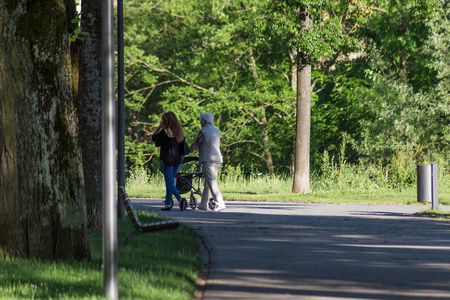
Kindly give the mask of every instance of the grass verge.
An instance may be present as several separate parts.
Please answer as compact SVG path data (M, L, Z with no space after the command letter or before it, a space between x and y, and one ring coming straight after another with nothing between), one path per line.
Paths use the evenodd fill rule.
M436 210L424 210L426 211L419 212L414 214L414 215L419 216L434 218L445 219L450 220L450 212L446 211Z
M118 267L119 299L192 299L196 288L196 278L202 264L198 256L199 246L196 234L192 229L182 226L177 229L139 235L130 237L126 248L121 245L127 233L133 229L130 221L127 219L118 221L119 246L118 253ZM90 232L90 239L92 258L92 262L55 262L7 257L0 261L0 299L103 299L102 239L101 233ZM137 211L139 218L144 222L151 222L164 220L164 218L153 213Z
M312 192L307 194L292 194L292 177L280 175L271 176L260 174L253 174L246 177L239 169L231 173L229 169L227 174L219 176L218 182L225 201L259 201L282 202L350 204L404 204L429 205L429 203L417 203L417 190L415 185L398 187L391 187L369 180L365 177L350 173L341 173L333 178L312 176L310 181ZM163 198L165 194L165 184L161 173L151 174L143 170L131 174L127 181L126 188L129 196L139 198ZM439 186L439 203L443 205L450 205L450 175L440 177ZM194 181L192 186L197 187L198 183Z
M258 190L250 191L246 190L230 189L225 186L223 187L219 184L225 201L237 201L278 202L340 204L404 204L429 206L431 203L417 203L417 191L415 187L396 189L381 188L373 191L353 190L313 190L313 192L306 194L293 194L287 191L279 192L264 191ZM151 185L137 187L127 186L127 192L130 197L143 198L163 198L165 194L164 185L157 186ZM440 191L439 196L439 203L442 205L450 205L450 191Z

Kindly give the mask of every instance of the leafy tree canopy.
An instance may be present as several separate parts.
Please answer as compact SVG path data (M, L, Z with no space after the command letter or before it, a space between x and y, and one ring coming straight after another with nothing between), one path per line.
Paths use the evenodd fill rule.
M312 85L312 118L311 147L312 169L319 164L324 149L334 156L344 138L353 144L348 153L351 162L362 158L385 159L401 151L412 151L418 161L431 156L441 156L448 140L448 66L448 44L444 34L448 31L448 8L440 0L414 1L361 0L343 1L268 1L264 0L226 1L153 1L143 2L131 0L125 3L125 63L127 126L127 160L129 164L151 165L154 170L159 169L158 150L147 141L162 113L168 110L175 111L183 124L188 141L192 141L200 127L198 117L203 112L212 112L216 119L216 124L223 133L222 149L226 163L233 166L241 165L247 170L270 171L271 160L277 172L289 171L292 161L293 142L295 134L295 57L299 50L309 53L313 60ZM298 25L298 11L306 4L313 19L311 30L301 35Z

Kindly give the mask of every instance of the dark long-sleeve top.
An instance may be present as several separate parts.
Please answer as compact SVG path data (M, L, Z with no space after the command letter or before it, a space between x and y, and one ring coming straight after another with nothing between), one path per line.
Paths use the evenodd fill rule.
M166 130L161 130L158 132L153 134L151 138L155 143L156 147L160 147L160 159L168 166L175 166L181 163L181 158L180 143L177 142L175 138L168 136Z

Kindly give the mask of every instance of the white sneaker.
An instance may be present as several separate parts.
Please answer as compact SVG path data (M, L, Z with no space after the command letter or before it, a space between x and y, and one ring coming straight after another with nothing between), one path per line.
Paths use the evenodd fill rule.
M227 207L225 206L221 207L217 207L212 211L217 212L218 212L223 210Z
M207 207L199 206L198 209L203 211L207 211Z

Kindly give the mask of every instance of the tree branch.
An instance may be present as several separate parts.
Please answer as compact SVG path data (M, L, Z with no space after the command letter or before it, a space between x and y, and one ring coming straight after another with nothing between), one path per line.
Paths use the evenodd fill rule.
M144 61L140 60L135 60L138 62L142 64L149 69L151 69L156 72L167 73L178 79L178 81L185 83L194 87L201 90L205 91L209 91L208 89L204 88L193 83L188 81L182 77L166 69L162 69L153 67L149 65Z
M282 73L286 79L289 84L290 82L289 76L286 73L281 70L269 65L268 66L269 68L275 71Z
M157 72L162 72L167 73L173 76L179 80L180 81L187 84L192 86L198 89L205 91L209 91L209 89L204 88L188 81L185 79L166 69L161 69L153 68L151 69Z

